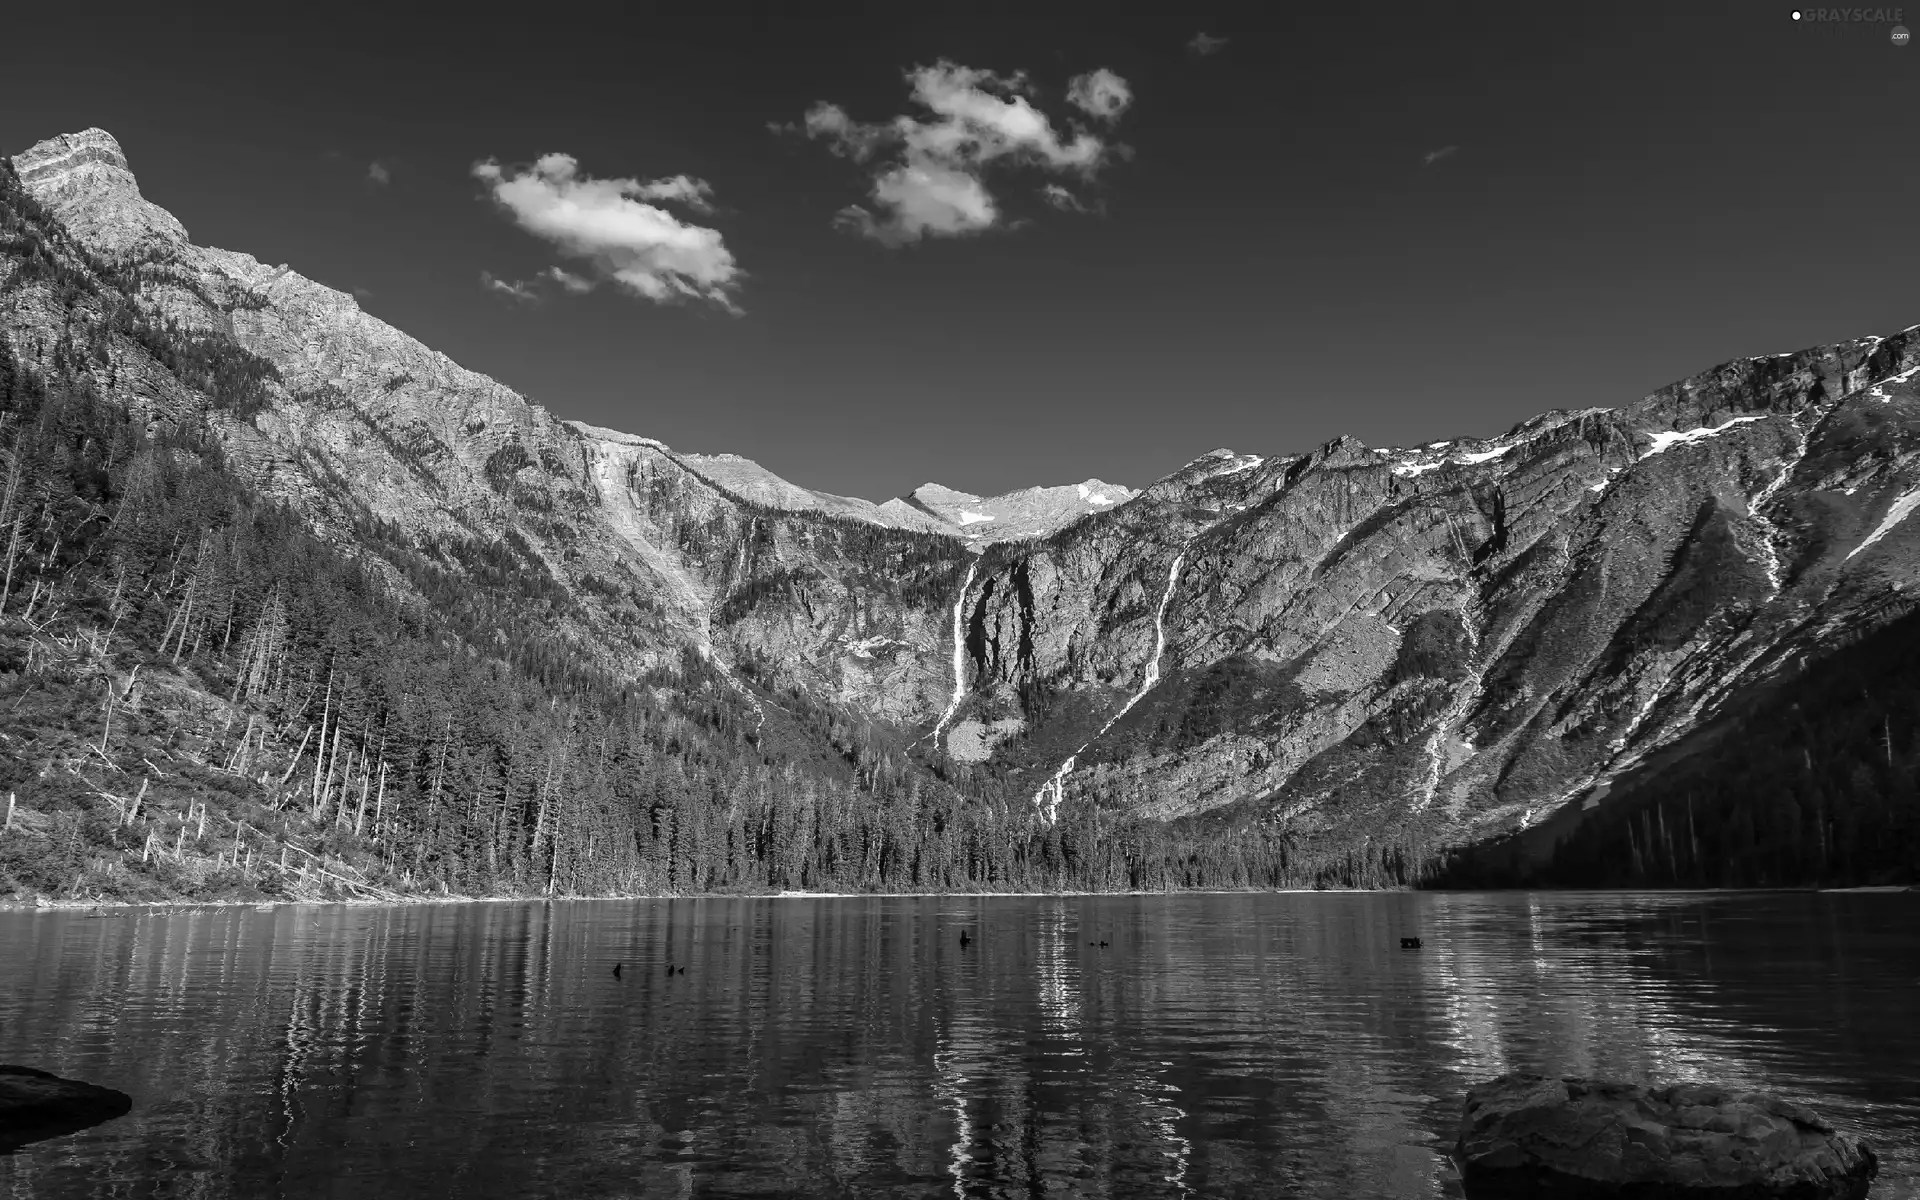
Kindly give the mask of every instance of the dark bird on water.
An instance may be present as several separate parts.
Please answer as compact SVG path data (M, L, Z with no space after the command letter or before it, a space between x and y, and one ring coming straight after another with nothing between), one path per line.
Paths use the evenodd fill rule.
M617 979L621 977L622 971L623 963L616 963L616 964L612 971L613 976Z
M1421 939L1418 937L1401 937L1400 944L1402 949L1417 949L1421 948Z
M963 948L967 946L971 939L968 931L963 929L960 934L959 940L960 944Z
M671 964L667 964L666 969L666 974L671 977L675 972L675 967Z

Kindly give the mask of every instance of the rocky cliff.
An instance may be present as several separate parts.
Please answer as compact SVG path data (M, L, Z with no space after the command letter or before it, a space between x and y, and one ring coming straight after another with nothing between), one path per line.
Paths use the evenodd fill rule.
M182 329L226 336L276 368L259 405L211 418L229 461L264 492L292 501L322 534L349 548L369 521L457 569L488 546L554 594L542 617L610 670L634 672L690 651L709 658L760 711L786 691L900 728L940 770L980 780L1047 818L1090 805L1170 819L1214 813L1319 839L1463 840L1538 822L1559 807L1603 804L1613 778L1780 676L1910 609L1919 558L1906 519L1919 504L1920 329L1723 365L1617 409L1547 413L1494 438L1377 449L1346 438L1299 455L1212 453L1138 492L1097 481L986 498L929 485L886 505L808 491L738 457L683 454L646 438L564 422L495 381L462 368L292 269L193 244L179 220L144 199L117 142L95 129L42 143L13 160L23 182L85 248L123 273L136 305ZM112 396L157 418L194 398L132 355L93 367ZM59 339L59 310L22 292L6 308L6 334L24 358Z
M966 605L968 693L953 730L1019 718L1028 736L998 743L992 757L1048 805L1090 801L1169 816L1225 808L1311 830L1390 830L1411 820L1455 839L1536 822L1565 803L1598 804L1619 772L1742 699L1747 690L1908 610L1915 581L1914 531L1904 523L1920 496L1915 446L1920 329L1725 365L1620 409L1543 415L1497 438L1392 450L1341 440L1299 458L1201 460L1107 516L1086 521L1036 547L988 553Z

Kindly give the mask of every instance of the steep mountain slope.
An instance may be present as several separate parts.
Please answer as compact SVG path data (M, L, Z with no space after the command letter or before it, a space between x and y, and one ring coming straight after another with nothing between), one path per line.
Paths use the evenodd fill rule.
M1619 410L1544 415L1499 438L1400 451L1337 441L1299 460L1204 459L1106 517L1088 520L1034 548L989 552L968 599L970 696L953 728L964 741L970 721L1023 723L1028 737L1001 741L990 759L1053 804L1081 799L1166 816L1223 808L1335 834L1419 824L1455 840L1534 821L1571 799L1603 796L1610 779L1787 663L1821 653L1909 608L1919 562L1907 516L1916 505L1919 329L1722 366Z
M876 637L920 652L891 672L874 711L925 716L946 687L933 673L940 656L935 629L910 612L888 610L879 596L807 595L805 633L783 617L754 618L758 593L878 569L876 577L911 590L925 582L901 557L933 555L920 570L957 578L966 549L926 514L805 492L740 458L678 455L657 441L566 424L491 379L469 371L360 310L353 298L242 254L194 246L177 220L142 198L119 145L102 130L42 142L15 160L23 184L92 252L134 276L140 306L186 331L225 335L278 369L257 412L217 427L230 462L265 493L290 500L339 537L360 516L387 522L420 545L506 544L517 559L516 568L548 579L574 602L558 618L568 642L623 670L673 662L687 642L710 652L717 622L742 626L725 650L777 646L799 682L828 694L868 676ZM814 562L812 540L830 528L828 559ZM871 553L871 564L832 559L836 552ZM753 543L778 546L773 561L746 551Z
M342 553L364 553L369 529L459 578L513 579L554 641L616 679L676 668L692 653L760 726L801 702L892 730L937 771L1048 825L1071 827L1097 810L1194 828L1251 830L1326 853L1412 852L1536 824L1561 807L1602 805L1622 772L1658 766L1657 750L1744 706L1752 690L1909 611L1920 563L1907 517L1920 505L1920 329L1723 365L1620 409L1546 413L1500 436L1396 450L1340 439L1301 456L1212 453L1137 493L1099 482L985 498L929 485L883 505L801 489L741 458L681 454L643 437L562 422L497 383L461 368L290 269L191 244L178 220L143 199L117 143L96 129L43 143L15 160L24 186L186 346L235 345L271 369L248 374L244 402L213 406L203 419L233 472L265 496L287 502ZM204 407L177 372L111 349L92 371L151 422L178 421ZM13 303L5 318L16 347L52 347L63 335L58 307ZM368 556L398 591L418 587L383 554Z
M142 304L139 269L96 259L24 192L9 163L0 160L0 865L0 898L133 899L643 892L778 889L1048 889L1303 883L1323 878L1405 879L1405 863L1311 862L1277 838L1253 842L1115 820L1038 827L1026 810L941 781L903 751L903 734L742 662L735 673L689 629L653 635L652 655L607 666L602 661L649 611L594 581L528 569L534 549L512 524L493 543L426 535L358 508L348 514L262 491L228 456L286 398L279 370L220 330L183 331ZM950 553L951 539L885 545L871 524L818 520L802 527L804 550L831 556L866 604L912 585L914 545ZM659 550L631 486L643 443L623 436L591 459L618 535L641 570ZM741 552L753 562L794 531L753 516ZM700 579L665 574L660 586L687 588L701 612ZM620 620L596 642L577 638L609 613ZM351 481L319 477L350 503Z
M1434 881L1445 886L1664 887L1764 887L1848 884L1920 886L1920 731L1912 716L1920 705L1920 613L1909 613L1836 652L1785 671L1721 717L1686 732L1616 779L1604 802L1568 808L1525 830L1456 849L1437 865Z

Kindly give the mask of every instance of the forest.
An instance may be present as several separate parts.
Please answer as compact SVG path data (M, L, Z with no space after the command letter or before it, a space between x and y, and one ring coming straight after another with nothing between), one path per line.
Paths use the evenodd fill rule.
M1920 747L1915 718L1920 712L1920 614L1909 614L1804 669L1749 706L1689 737L1672 764L1646 778L1629 777L1617 784L1604 803L1542 855L1499 844L1455 851L1433 881L1444 886L1545 886L1587 888L1900 886L1920 884Z
M861 719L783 680L777 662L745 661L732 679L690 649L669 667L628 671L563 639L545 616L581 603L516 537L423 542L363 511L344 545L228 468L223 438L274 404L293 404L274 367L219 331L181 330L139 299L157 265L96 261L36 205L0 163L0 826L0 900L42 901L909 891L1091 891L1211 888L1475 886L1775 886L1920 882L1913 715L1920 705L1920 616L1898 622L1698 736L1678 763L1640 782L1626 781L1549 856L1523 860L1510 845L1436 850L1405 838L1349 847L1307 842L1260 816L1260 805L1163 824L1075 804L1048 827L1029 803L1033 783L946 762L905 729ZM125 375L168 376L190 403L142 409L130 404ZM883 579L901 575L854 531L837 533L853 565ZM1444 675L1458 640L1436 628L1428 657L1407 669ZM644 604L614 583L588 578L595 599ZM1202 688L1180 727L1205 721L1216 696Z
M852 718L759 670L752 678L765 716L691 650L675 668L623 675L554 637L526 609L569 601L552 578L527 575L512 544L419 546L367 513L345 548L318 537L296 511L255 491L226 465L220 431L276 402L277 371L224 335L157 322L137 300L146 264L104 265L77 246L0 165L0 650L0 898L67 901L440 895L589 895L775 891L1035 891L1409 884L1414 874L1403 853L1308 855L1274 829L1124 821L1088 808L1044 828L1023 796L909 752L912 733ZM129 408L118 380L127 363L164 370L199 398L193 409L148 422Z

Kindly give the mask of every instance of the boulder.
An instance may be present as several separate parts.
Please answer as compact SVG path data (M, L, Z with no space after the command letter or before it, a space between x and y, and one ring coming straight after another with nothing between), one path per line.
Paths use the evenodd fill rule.
M1474 1199L1516 1197L1613 1197L1641 1200L1818 1200L1865 1197L1878 1164L1865 1142L1844 1136L1808 1108L1775 1097L1709 1084L1679 1084L1661 1087L1511 1073L1469 1090L1456 1148L1467 1195Z
M132 1107L132 1099L123 1092L65 1078L24 1066L0 1065L0 1155L9 1154L21 1146L83 1129L125 1115Z

